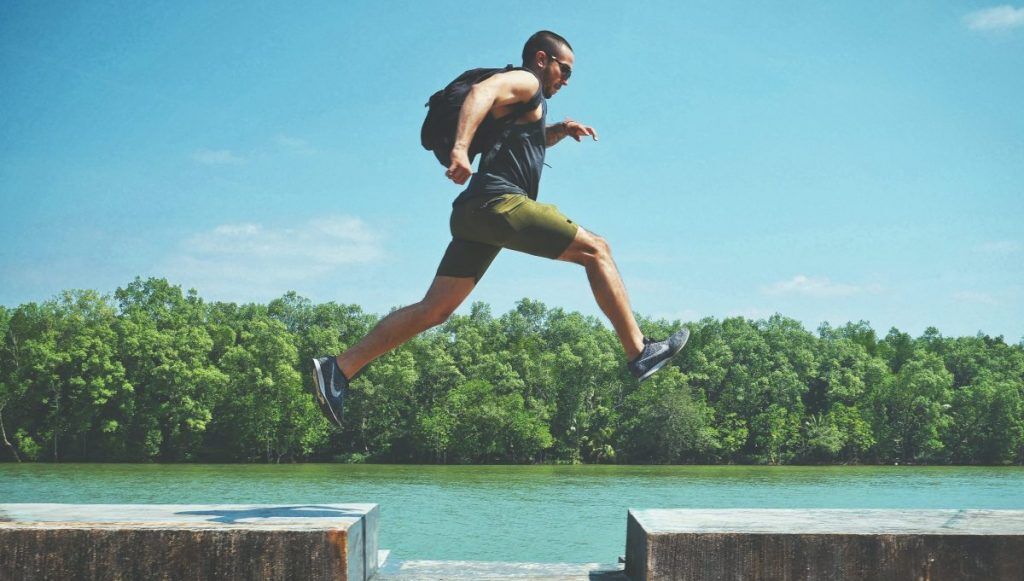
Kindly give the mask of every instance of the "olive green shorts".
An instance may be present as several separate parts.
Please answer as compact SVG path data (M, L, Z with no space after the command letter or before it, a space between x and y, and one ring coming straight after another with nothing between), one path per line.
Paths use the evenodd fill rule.
M437 271L437 276L472 277L478 282L500 250L506 248L552 259L558 258L569 246L575 237L579 227L561 213L555 205L536 202L525 195L511 193L489 198L470 199L453 206L450 224L453 239L449 245Z

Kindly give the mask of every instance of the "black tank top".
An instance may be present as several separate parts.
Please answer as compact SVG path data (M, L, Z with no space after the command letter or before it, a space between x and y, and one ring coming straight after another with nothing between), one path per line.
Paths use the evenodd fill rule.
M532 199L537 199L541 174L544 163L546 147L546 122L547 104L541 95L542 116L538 121L521 124L512 124L501 133L495 144L484 153L477 171L472 177L466 189L456 199L453 205L477 197L491 197L502 194L515 193L526 195Z

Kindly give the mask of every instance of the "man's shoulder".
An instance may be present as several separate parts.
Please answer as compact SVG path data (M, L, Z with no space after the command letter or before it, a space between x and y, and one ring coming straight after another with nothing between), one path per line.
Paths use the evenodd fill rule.
M533 93L540 89L540 83L538 77L532 72L526 69L512 69L514 70L505 71L495 74L491 78L500 83L506 83L511 87L517 90L527 90Z

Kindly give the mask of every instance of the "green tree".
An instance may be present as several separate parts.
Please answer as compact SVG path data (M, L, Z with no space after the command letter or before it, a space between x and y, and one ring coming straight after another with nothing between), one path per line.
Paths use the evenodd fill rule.
M833 328L827 323L823 323L818 329L820 338L828 342L832 342L842 340L846 340L861 347L868 355L875 356L878 350L878 340L876 332L872 329L867 321L862 320L856 323L851 322L839 327Z
M816 337L794 320L777 315L756 322L737 317L690 322L691 342L666 369L641 385L629 375L617 336L600 320L525 299L497 319L483 302L377 360L353 381L342 430L332 430L319 413L310 392L310 357L341 351L361 338L379 318L353 305L315 304L291 291L265 305L203 302L194 291L186 292L162 279L137 279L108 298L93 291L66 291L52 300L0 309L0 442L10 460L294 461L310 458L416 462L891 462L1024 463L1024 344L1008 345L1001 336L944 337L933 327L916 339L894 328L880 341L867 322L820 326ZM636 315L646 336L664 337L678 329L681 322L649 319Z
M676 463L691 463L702 460L715 445L715 432L710 423L714 413L701 400L694 400L685 376L676 369L670 367L653 376L627 397L623 409L620 447L631 462Z
M724 362L726 370L721 386L711 389L719 395L714 410L723 417L733 414L745 423L749 436L743 451L753 461L773 464L788 461L800 447L799 428L804 408L803 398L808 386L802 382L791 361L802 357L800 368L809 371L813 362L813 357L802 353L791 357L782 353L774 354L766 336L770 334L754 323L738 317L724 320L720 326L721 340L728 346L732 361Z
M53 416L54 428L66 434L65 459L91 459L120 458L124 439L124 430L133 387L127 382L124 369L117 354L116 312L106 299L94 291L64 291L57 304L56 357L57 392L55 404L62 404L62 409Z
M943 437L951 422L948 412L952 395L952 376L946 369L937 355L920 350L901 366L899 373L880 390L877 396L880 410L878 417L882 424L875 428L883 456L888 459L910 462L932 461L940 459L943 448Z
M454 388L442 402L429 414L427 422L444 425L443 431L447 436L447 455L450 460L462 463L519 462L532 460L542 451L550 446L553 441L546 425L543 410L528 409L522 396L517 393L500 394L494 386L485 380L474 379L462 383Z
M4 410L11 421L10 429L13 433L13 449L16 459L19 451L29 460L35 460L42 455L48 416L48 397L52 390L49 369L54 366L51 361L55 356L56 335L53 329L53 302L44 304L30 303L21 305L12 311L7 321L2 361Z
M1024 397L1021 384L1005 380L996 380L983 376L976 377L973 385L964 386L954 392L951 414L953 420L948 441L954 462L978 464L1008 464L1021 461L1021 454L1024 449Z
M219 401L209 427L207 448L220 449L231 460L278 462L305 457L327 439L327 423L318 410L298 371L298 355L297 350L283 323L269 317L264 306L250 305L242 309L238 330L238 344L228 349L218 363L226 381L224 396Z
M213 416L213 407L222 395L226 379L210 359L215 345L206 325L206 307L193 289L185 296L179 288L162 279L137 279L126 287L115 290L120 312L117 325L120 357L135 394L126 433L126 456L136 460L186 460L194 458L203 444L206 428Z
M893 373L898 373L902 368L902 366L914 356L915 348L914 342L912 338L909 334L901 332L895 328L891 328L889 332L883 340L877 345L877 352L888 364Z
M806 449L803 455L807 460L827 462L838 456L845 444L845 439L844 435L833 419L831 415L817 414L809 417L804 423L805 437L804 437Z
M836 332L824 333L819 348L820 356L817 374L809 383L809 390L805 398L810 415L804 422L807 441L805 451L807 460L817 462L843 461L856 462L866 458L876 441L872 431L872 408L863 404L871 399L890 377L891 373L884 360L871 356L864 344L871 335L861 327L856 330L855 335L863 338L856 342L841 328Z
M16 360L10 342L10 321L12 314L6 307L0 306L0 337L4 338L0 349L0 437L4 446L13 459L20 463L21 459L16 448L9 440L4 421L4 410L12 399L18 398L23 394L23 390L16 390Z
M400 348L379 359L358 379L353 383L349 401L346 405L343 439L349 442L348 451L379 460L404 462L412 459L423 449L416 440L419 408L415 391L419 376L412 352L405 348Z
M552 367L551 379L556 387L550 402L554 404L551 420L551 429L557 440L557 456L562 460L572 462L592 461L614 457L613 426L616 401L625 390L622 374L624 363L620 345L609 342L606 330L587 325L589 331L581 331L577 340L572 343L563 343L555 348L556 355L550 363ZM586 325L582 318L571 318L576 324Z

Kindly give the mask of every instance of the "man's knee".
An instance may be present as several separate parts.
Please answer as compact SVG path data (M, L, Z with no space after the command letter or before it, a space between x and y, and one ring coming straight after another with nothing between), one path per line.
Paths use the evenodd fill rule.
M419 311L420 319L428 328L443 324L469 295L476 283L475 279L471 277L460 277L438 276L434 280L423 299L416 305Z
M611 254L610 244L602 237L594 235L594 249L595 255L602 259L606 258L610 258Z
M582 265L587 266L611 259L611 250L609 245L603 237L593 233L585 232L574 241L571 247L572 252L569 258L572 261Z

